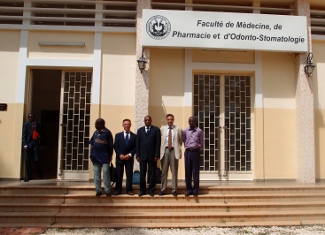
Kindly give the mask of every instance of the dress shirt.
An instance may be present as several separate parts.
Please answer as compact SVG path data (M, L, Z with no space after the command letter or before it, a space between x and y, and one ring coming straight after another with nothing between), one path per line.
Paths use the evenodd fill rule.
M185 149L191 149L191 150L203 148L204 144L204 140L203 131L199 128L197 127L193 129L187 128L183 131L183 140Z
M167 149L168 145L168 137L169 131L169 127L167 124L166 131L166 139L165 144L166 142L165 146ZM171 128L172 136L172 147L174 147L174 140L173 142L174 136L174 126L171 126L172 130Z

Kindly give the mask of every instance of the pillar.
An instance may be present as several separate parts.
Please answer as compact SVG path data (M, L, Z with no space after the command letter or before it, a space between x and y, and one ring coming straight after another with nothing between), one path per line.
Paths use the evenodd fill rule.
M301 183L315 183L315 137L314 114L313 80L312 78L307 76L304 71L304 67L306 64L307 53L296 54L296 62L295 60L296 68L297 83L296 90L296 106L297 140L297 181ZM308 37L308 45L309 51L312 51L310 23L310 7L309 0L295 0L294 5L295 15L307 17Z
M137 64L136 67L135 100L135 130L144 125L143 120L145 116L149 114L149 77L150 53L150 49L144 49L144 56L147 60L147 64L145 70L141 73ZM143 47L142 46L142 9L151 9L151 1L147 0L138 0L137 9L137 14L136 37L136 59L140 58L142 54Z

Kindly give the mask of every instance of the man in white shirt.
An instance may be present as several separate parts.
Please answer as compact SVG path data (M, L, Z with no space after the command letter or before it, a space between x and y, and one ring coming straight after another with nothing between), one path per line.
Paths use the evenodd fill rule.
M166 194L167 183L168 175L168 171L170 167L172 175L172 192L173 196L177 197L178 177L178 163L181 158L182 136L182 129L174 125L174 114L167 114L166 119L167 125L160 128L161 134L161 140L160 157L162 169L161 184L161 191L159 195L162 196Z

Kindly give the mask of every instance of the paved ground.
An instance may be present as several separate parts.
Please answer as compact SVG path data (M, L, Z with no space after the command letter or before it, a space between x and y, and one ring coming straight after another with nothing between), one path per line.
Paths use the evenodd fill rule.
M0 228L0 235L90 235L88 234L97 235L211 235L260 235L325 235L325 225L316 225L314 226L302 226L280 227L242 227L220 228L215 227L209 228L210 227L179 229L147 229L143 228L115 229L108 229L102 228L98 229L94 228L66 229L61 229L42 227L24 227L4 228Z
M35 235L44 234L48 228L46 227L7 227L1 228L0 226L0 235Z

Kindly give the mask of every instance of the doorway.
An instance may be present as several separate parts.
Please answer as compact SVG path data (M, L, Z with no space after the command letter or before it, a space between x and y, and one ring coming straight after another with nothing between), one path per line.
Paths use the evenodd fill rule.
M31 112L35 114L37 121L41 123L43 132L40 149L40 159L44 179L75 179L88 180L89 176L89 141L90 119L92 72L55 70L51 69L30 69L27 76L26 91L26 102L25 117ZM38 176L36 169L32 163L32 177L37 180ZM22 169L24 169L24 159L22 159ZM22 178L24 178L24 170L22 170Z
M200 170L202 177L207 179L232 180L252 179L252 160L253 156L252 149L252 80L250 76L211 74L194 74L193 88L193 110L194 116L198 117L198 125L204 132L204 148L201 154Z
M58 142L59 122L60 99L62 70L31 69L29 78L30 90L26 92L30 92L29 110L36 115L36 120L41 123L43 135L41 140L40 151L40 161L44 179L56 179L57 175ZM32 163L32 176L34 180L38 178L37 170Z

